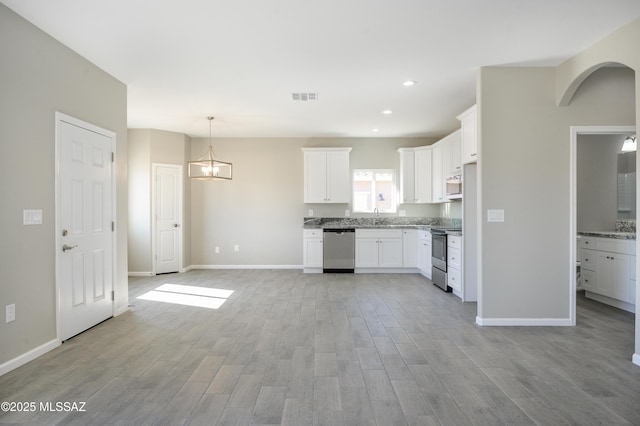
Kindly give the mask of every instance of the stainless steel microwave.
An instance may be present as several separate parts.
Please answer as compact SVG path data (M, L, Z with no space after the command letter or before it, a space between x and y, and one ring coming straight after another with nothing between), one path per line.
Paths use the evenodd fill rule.
M450 200L462 199L462 175L451 175L446 178L446 197Z

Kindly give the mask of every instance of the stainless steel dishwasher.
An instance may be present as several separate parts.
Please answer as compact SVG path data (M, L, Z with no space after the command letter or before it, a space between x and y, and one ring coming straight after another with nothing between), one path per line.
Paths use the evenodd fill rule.
M324 229L323 236L323 272L353 273L355 266L355 229Z

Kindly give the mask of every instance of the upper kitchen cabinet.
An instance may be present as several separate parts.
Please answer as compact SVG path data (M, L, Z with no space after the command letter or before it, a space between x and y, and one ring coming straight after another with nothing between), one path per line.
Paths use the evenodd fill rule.
M462 163L465 164L477 162L477 113L476 104L461 114L457 118L461 121L462 141Z
M349 159L351 148L302 148L304 155L304 203L349 203L351 198L350 168Z
M462 173L462 168L461 145L462 145L461 130L457 130L446 137L441 141L444 145L443 156L443 168L444 178L453 175L458 175Z
M400 175L401 203L430 203L432 196L432 173L431 169L432 165L432 153L430 147L419 147L417 148L400 148L398 151L400 155Z

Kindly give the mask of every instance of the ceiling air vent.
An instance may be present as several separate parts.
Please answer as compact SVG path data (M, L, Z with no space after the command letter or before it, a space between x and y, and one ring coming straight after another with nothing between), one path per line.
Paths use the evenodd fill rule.
M317 100L318 96L318 94L317 93L309 92L300 92L296 93L292 93L292 99L295 101L313 101Z

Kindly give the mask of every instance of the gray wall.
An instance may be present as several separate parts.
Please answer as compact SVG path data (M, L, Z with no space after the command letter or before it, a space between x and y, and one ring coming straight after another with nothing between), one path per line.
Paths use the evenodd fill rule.
M8 324L0 320L0 364L56 339L55 268L55 112L59 111L117 133L116 180L117 273L115 277L116 307L118 311L126 310L128 303L127 262L127 149L126 86L70 50L5 7L0 4L0 176L1 186L0 233L3 242L0 246L0 309L11 303L16 304L16 321ZM43 209L43 225L22 226L22 209Z
M351 209L350 205L303 204L303 158L302 147L352 147L350 158L351 168L391 168L399 171L398 147L411 147L431 144L434 139L410 138L287 138L213 139L213 146L218 159L234 163L234 177L232 181L193 181L191 210L192 228L191 248L193 265L265 265L298 266L302 264L302 221L311 208L316 217L343 217L345 209ZM399 207L406 210L408 216L440 216L440 205L407 205ZM191 157L195 159L204 153L208 144L208 138L192 139ZM236 243L241 247L237 253L232 249ZM220 247L220 254L215 253L215 246Z
M190 266L190 244L191 230L190 223L191 185L187 177L186 163L190 158L191 141L188 136L178 133L152 129L129 129L128 133L129 173L129 224L128 251L129 273L140 273L144 274L152 272L151 201L152 163L158 163L183 165L183 219L182 223L183 241L183 267Z
M481 302L478 306L478 317L486 319L569 319L570 234L569 199L569 128L573 125L635 125L634 72L624 67L598 71L585 81L568 106L556 106L556 72L555 68L503 67L483 67L479 74L478 101L480 116L480 137L482 232L481 250L482 274ZM486 216L487 209L505 209L505 223L487 223Z
M618 218L617 203L617 161L625 136L619 135L579 135L577 139L577 231L610 231L615 229L615 222Z

